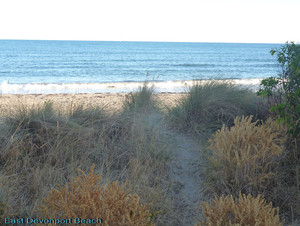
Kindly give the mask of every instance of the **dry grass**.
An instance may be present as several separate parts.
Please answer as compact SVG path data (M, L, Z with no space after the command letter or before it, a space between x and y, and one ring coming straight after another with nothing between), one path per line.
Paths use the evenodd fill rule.
M244 226L248 225L255 226L282 226L285 222L280 221L279 214L279 208L273 208L271 201L268 205L266 201L260 194L255 198L250 195L242 195L240 194L238 199L235 199L231 196L221 196L218 200L218 198L213 199L210 204L206 202L202 203L202 208L204 221L200 220L197 225L202 226L228 226L232 225L239 226Z
M171 157L168 141L164 132L161 128L156 128L154 124L149 122L147 112L143 108L153 108L147 105L132 109L125 108L121 111L112 114L99 107L73 106L65 111L53 110L52 103L48 102L41 106L22 106L5 113L0 124L0 175L3 184L0 188L0 194L2 194L2 202L9 204L6 215L8 217L35 217L42 200L54 186L66 184L75 175L78 168L86 171L95 163L95 171L110 181L117 180L121 182L127 181L126 189L139 195L142 203L151 202L150 210L153 214L153 222L159 225L172 225L176 216L171 195L171 188L168 176L168 163Z
M125 188L125 184L119 186L117 181L110 183L109 182L103 183L101 175L93 173L94 165L87 176L82 170L78 169L78 176L64 186L57 189L52 189L49 195L49 197L44 199L44 205L41 207L44 218L51 219L75 218L90 219L101 218L102 222L101 225L129 225L133 226L138 225L153 225L150 221L149 205L141 205L140 198L137 194L131 195ZM76 225L74 223L70 225Z
M276 172L276 181L277 185L270 194L266 198L273 201L274 205L279 206L281 211L281 214L285 217L286 221L294 225L300 225L300 161L299 150L299 142L297 145L297 139L289 137L287 141L285 152L283 157L279 163L279 166Z
M212 151L209 158L212 169L210 175L212 180L211 187L213 191L218 193L237 194L241 191L246 193L257 194L265 191L274 185L274 174L278 165L278 160L284 148L285 138L285 129L275 121L270 118L264 123L258 124L258 121L252 122L253 116L249 117L236 117L234 121L234 126L230 128L223 126L221 130L217 131L209 141L210 143L209 149Z
M2 118L0 125L0 175L2 183L0 190L0 211L4 211L5 217L36 217L43 198L58 184L62 190L79 168L86 173L94 163L94 172L103 175L103 180L127 182L126 186L119 186L115 183L107 183L113 190L134 193L140 197L140 203L150 203L149 210L152 214L151 221L157 225L185 225L179 210L174 208L176 202L172 193L172 185L169 173L169 162L171 158L170 141L164 127L160 127L156 117L161 114L157 110L156 100L152 96L152 88L142 87L139 92L128 95L122 110L112 113L96 106L72 106L63 111L55 110L50 102L30 107L26 106L19 106L11 111L1 112ZM177 106L173 112L169 112L171 116L179 116L173 123L174 128L195 134L202 131L213 131L220 129L211 140L211 149L207 183L213 193L227 193L236 198L240 191L256 194L260 192L282 210L282 203L288 204L286 209L290 208L289 202L295 201L291 213L299 213L299 197L299 189L292 180L300 177L293 168L298 166L287 161L283 164L281 160L284 140L282 128L272 121L260 122L251 122L251 117L234 119L236 115L256 113L258 119L257 99L248 92L233 87L234 91L230 91L231 85L219 86L213 83L205 87L199 85L192 95L183 100L181 107ZM279 165L291 167L288 178L283 178L281 188L277 190ZM230 128L220 127L221 123L235 126ZM223 99L217 101L222 95L227 96L227 102ZM65 190L66 194L74 190ZM282 178L285 171L282 169Z

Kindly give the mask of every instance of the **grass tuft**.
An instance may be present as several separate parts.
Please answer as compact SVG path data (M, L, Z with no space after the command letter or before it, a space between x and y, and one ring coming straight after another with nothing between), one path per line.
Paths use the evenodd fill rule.
M153 98L154 87L153 86L149 86L147 82L146 82L142 85L144 86L139 87L138 91L133 93L129 93L126 98L124 102L124 109L125 111L136 112L144 113L156 109L156 104Z
M177 106L168 110L167 118L169 119L174 128L196 135L204 135L208 136L222 127L223 124L229 126L233 125L234 118L237 116L246 115L254 115L262 118L264 109L259 106L260 99L251 91L247 89L242 89L228 82L219 82L212 80L203 84L197 83L191 87L186 97L181 100Z

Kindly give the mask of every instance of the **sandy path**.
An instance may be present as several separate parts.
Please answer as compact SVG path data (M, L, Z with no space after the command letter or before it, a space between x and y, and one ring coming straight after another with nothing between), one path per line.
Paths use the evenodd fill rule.
M200 172L203 165L199 161L201 158L200 144L196 143L193 139L183 134L173 133L174 139L173 155L174 155L173 159L171 163L173 174L174 179L176 184L177 184L176 195L177 196L176 201L177 208L181 209L182 211L183 222L185 222L185 225L194 225L197 221L196 217L200 217L201 213L200 208L200 203L203 199L201 192L202 184Z
M149 123L157 129L160 129L162 133L166 133L170 140L173 157L172 161L170 163L171 173L171 177L173 188L173 198L176 210L179 214L178 219L178 225L194 225L197 221L196 217L201 218L200 202L203 201L202 192L201 169L203 169L203 164L200 162L201 158L201 144L184 134L182 134L169 130L161 114L153 113L146 116Z

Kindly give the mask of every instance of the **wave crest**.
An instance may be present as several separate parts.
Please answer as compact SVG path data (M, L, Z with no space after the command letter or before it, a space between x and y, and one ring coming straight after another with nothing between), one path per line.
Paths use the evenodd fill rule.
M5 80L0 86L0 90L1 94L48 94L71 93L127 93L136 91L140 87L145 83L143 82L129 82L107 83L44 83L38 83L12 84ZM155 87L155 92L159 93L166 92L176 92L174 93L186 92L188 89L190 87L197 82L204 82L210 80L188 80L184 81L180 81L148 82L149 85ZM221 80L224 81L231 81L235 84L247 87L256 90L260 83L261 79L232 79L230 80Z

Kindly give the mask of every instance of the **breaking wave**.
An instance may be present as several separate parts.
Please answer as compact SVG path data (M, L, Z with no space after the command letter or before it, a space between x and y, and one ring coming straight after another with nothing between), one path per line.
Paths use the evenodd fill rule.
M127 93L136 91L140 87L145 83L143 82L127 82L105 83L22 83L10 83L6 81L0 85L0 94L46 94L73 93L71 94L80 93ZM154 86L156 93L169 92L176 92L174 93L186 92L191 86L197 82L206 82L210 80L187 80L185 81L166 81L160 82L156 81L148 82L150 86ZM217 80L220 81L231 81L235 84L257 90L260 83L261 79L233 79L229 80Z

